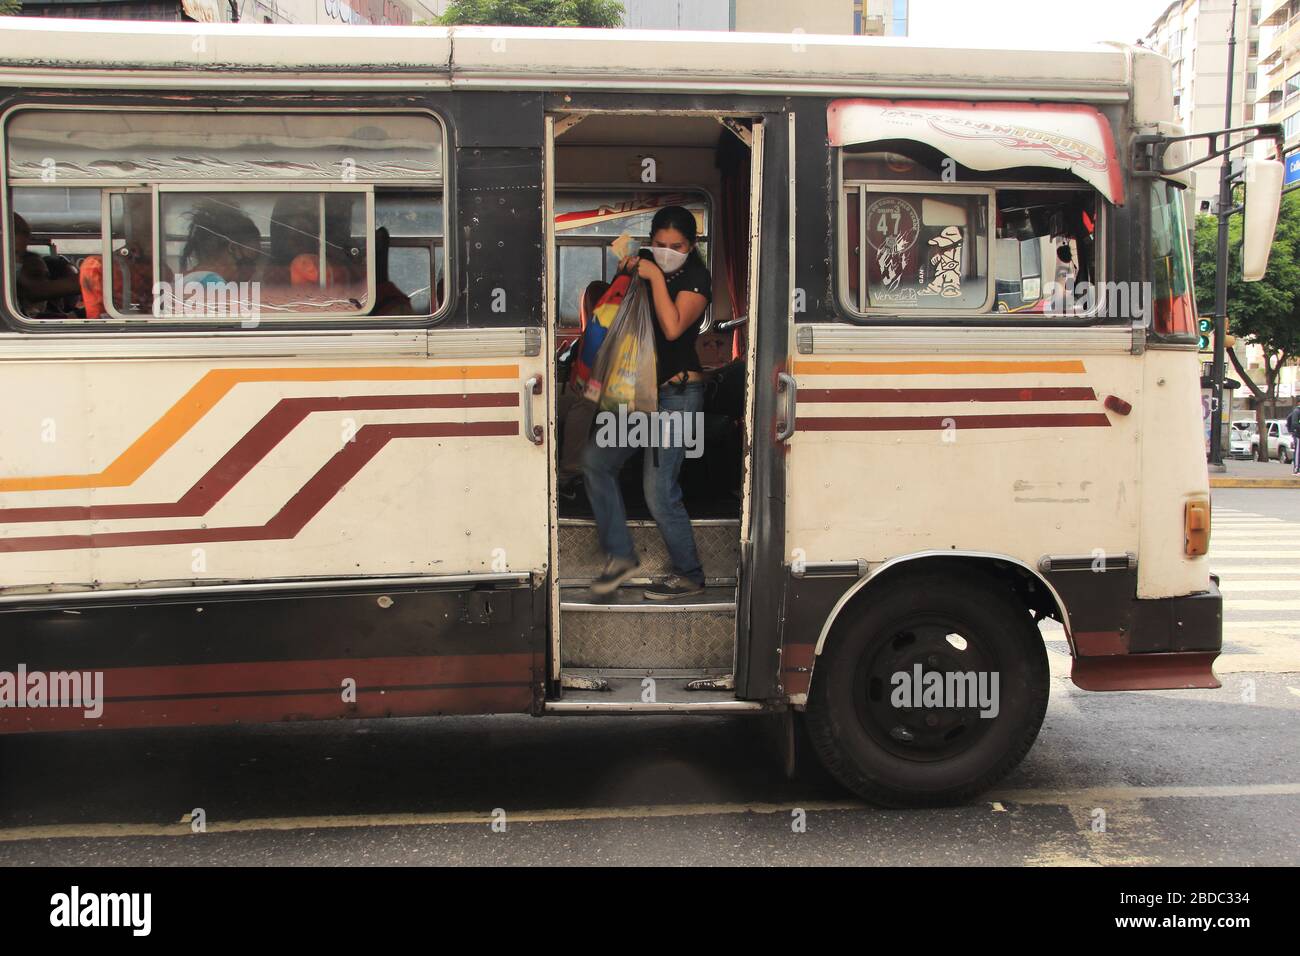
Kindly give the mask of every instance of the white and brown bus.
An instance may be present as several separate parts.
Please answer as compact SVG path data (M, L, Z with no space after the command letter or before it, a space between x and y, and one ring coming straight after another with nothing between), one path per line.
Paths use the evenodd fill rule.
M989 785L1027 753L1045 715L1050 679L1042 626L1068 642L1074 684L1089 690L1214 687L1222 604L1205 556L1210 526L1180 141L1167 60L1119 45L1065 51L933 48L912 42L836 37L487 28L286 28L15 19L0 25L0 161L5 277L0 338L0 666L3 733L441 714L801 713L819 757L853 791L888 804L958 801ZM587 593L601 562L589 509L556 493L557 350L575 335L584 288L614 273L613 238L647 239L652 212L671 203L694 212L714 287L697 346L710 379L701 456L688 460L681 480L708 581L705 594L680 602L645 603L638 588L667 573L665 549L628 468L627 498L643 571L607 602ZM216 233L242 273L220 296L170 297ZM103 676L100 713L31 692L60 673ZM1247 243L1267 250L1273 163L1260 162ZM973 676L997 678L994 706L943 696Z

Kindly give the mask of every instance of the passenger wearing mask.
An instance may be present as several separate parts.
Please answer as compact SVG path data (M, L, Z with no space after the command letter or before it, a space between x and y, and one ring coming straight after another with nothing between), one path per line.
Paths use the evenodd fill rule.
M703 374L695 347L699 323L711 298L711 277L696 247L696 220L690 211L678 205L661 208L651 221L651 259L634 256L621 260L620 271L634 271L647 285L653 303L659 410L690 416L702 411L704 394ZM645 498L666 545L675 572L665 581L648 587L643 594L650 600L673 600L702 592L704 577L689 516L684 506L679 477L686 450L680 440L645 452L643 478ZM586 489L596 521L600 543L607 556L606 567L590 588L596 595L610 595L641 567L627 526L626 511L617 480L622 466L638 449L623 446L605 447L594 441L588 444L582 461Z

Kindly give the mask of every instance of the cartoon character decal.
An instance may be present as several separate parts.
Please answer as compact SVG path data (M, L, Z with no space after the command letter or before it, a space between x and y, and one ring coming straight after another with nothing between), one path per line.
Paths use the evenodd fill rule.
M945 298L961 297L961 278L963 237L960 229L955 226L946 226L938 235L931 238L928 243L931 250L930 264L933 277L928 285L919 291L920 296L938 295Z

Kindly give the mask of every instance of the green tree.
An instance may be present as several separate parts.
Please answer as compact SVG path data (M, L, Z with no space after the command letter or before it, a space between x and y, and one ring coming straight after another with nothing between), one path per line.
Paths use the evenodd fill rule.
M1259 282L1243 282L1241 276L1242 217L1236 214L1229 222L1228 332L1239 339L1260 345L1264 350L1263 386L1251 379L1232 350L1226 352L1243 383L1257 400L1257 420L1260 436L1260 460L1267 458L1264 418L1277 416L1277 391L1282 367L1300 355L1300 192L1284 195L1266 274ZM1214 310L1217 239L1217 219L1211 215L1196 217L1194 267L1198 310L1205 314Z
M436 21L441 25L486 25L613 28L623 24L624 6L617 0L453 0L447 10Z
M0 15L6 16L19 14L22 6L21 0L0 0Z

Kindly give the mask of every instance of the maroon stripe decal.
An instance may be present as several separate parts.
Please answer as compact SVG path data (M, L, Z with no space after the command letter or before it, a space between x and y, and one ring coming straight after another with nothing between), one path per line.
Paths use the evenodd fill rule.
M518 420L460 423L370 424L359 429L354 440L338 452L264 525L220 528L191 528L105 533L0 538L0 552L20 552L206 543L240 541L292 539L390 440L398 438L506 436L519 434Z
M0 508L0 523L163 517L202 517L217 503L311 413L321 411L348 411L439 408L511 407L519 405L519 395L507 392L482 393L317 397L282 399L176 502L139 503L87 506Z
M1068 427L1109 427L1110 423L1105 415L1100 413L1046 413L1042 414L974 415L872 417L797 417L796 431L889 431L938 430L951 427L961 429Z
M176 726L209 726L239 723L249 724L306 720L428 716L450 714L528 713L533 707L533 689L525 683L515 686L484 685L465 687L388 689L383 693L360 694L356 703L343 703L337 690L328 695L293 692L279 694L213 698L141 700L107 703L103 715L94 721L84 718L83 711L68 708L0 709L0 734Z
M985 388L834 388L822 389L800 388L798 394L799 403L883 403L964 401L983 402L1091 401L1097 399L1094 390L1088 387L989 387Z

